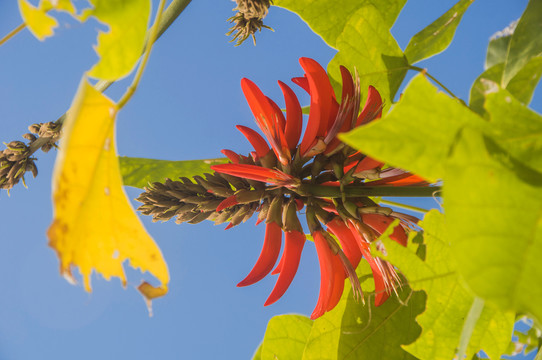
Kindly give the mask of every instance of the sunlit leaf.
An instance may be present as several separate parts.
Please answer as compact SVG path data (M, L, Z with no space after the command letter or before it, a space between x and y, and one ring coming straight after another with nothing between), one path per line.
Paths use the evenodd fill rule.
M252 360L261 360L262 358L261 359L262 345L264 344L260 344L254 354Z
M383 239L388 256L379 255L399 268L406 276L411 287L415 290L424 290L427 294L426 311L416 319L423 329L421 336L412 344L404 348L420 359L435 360L452 359L459 344L464 322L474 300L474 296L462 286L455 262L451 256L450 244L444 240L445 232L444 216L435 210L426 215L422 224L424 231L424 244L419 245L411 242L407 248L401 246L387 238ZM505 314L490 306L486 305L474 327L467 351L467 359L482 348L492 358L497 359L506 349L511 336L514 323L514 313ZM417 255L418 247L424 246L425 251L425 262Z
M419 61L430 57L443 51L448 47L452 40L456 29L460 22L463 15L474 0L461 0L435 21L412 37L405 50L405 55L409 62L413 64Z
M394 166L407 169L433 181L443 177L445 164L442 160L446 158L459 129L467 124L474 127L488 126L484 121L466 107L435 88L423 75L418 75L409 83L397 105L381 120L375 121L341 136L342 140L348 144L377 159L383 160Z
M321 359L331 359L335 360L344 359L416 359L400 346L412 342L420 335L420 328L414 318L424 311L425 295L421 292L412 292L408 286L399 291L400 301L393 295L384 304L378 307L374 306L374 287L370 267L363 261L357 269L364 292L365 306L354 300L350 286L347 281L344 295L335 309L314 321L302 360Z
M282 315L274 317L269 321L261 348L260 353L261 360L288 359L296 360L302 358L305 345L313 323L309 318L301 315Z
M508 32L512 32L517 24L513 24L512 27L508 27L499 33L505 32L506 35L491 38L488 45L487 53L484 68L488 69L497 64L505 63L511 37L511 33L507 35Z
M366 6L376 6L381 14L386 28L390 29L407 0L399 0L381 1L377 2L370 0L342 0L340 6L331 1L325 0L275 0L273 5L283 7L296 13L310 26L312 30L323 38L326 43L337 49L336 41L343 31L349 21L358 17L357 11Z
M19 8L22 17L24 22L33 35L38 39L43 41L44 39L53 35L54 33L54 28L58 26L58 23L55 18L47 14L47 12L42 9L35 7L26 0L18 0Z
M120 170L123 178L124 185L142 188L153 182L162 182L167 178L175 180L181 177L192 177L196 175L202 175L205 173L213 173L210 169L210 165L222 164L228 162L227 158L206 159L198 160L174 161L161 160L144 158L119 157Z
M526 166L500 146L491 138L466 127L462 132L449 160L444 189L448 230L447 237L452 240L452 249L458 264L459 271L472 290L479 296L497 303L501 308L513 310L532 315L538 320L542 319L542 268L539 263L542 256L542 174ZM520 117L520 121L526 120Z
M72 280L72 269L77 267L82 275L86 291L91 291L90 277L93 270L107 278L119 277L124 285L127 283L122 263L128 259L130 266L152 273L160 282L163 290L167 289L169 278L167 266L158 247L147 233L131 206L124 192L117 158L114 131L114 125L117 109L116 104L96 90L84 78L63 126L63 135L53 177L54 219L48 231L49 243L59 256L61 273Z
M328 66L328 71L333 80L336 89L341 80L339 66L343 65L352 70L356 67L361 79L361 88L364 93L370 84L375 86L381 94L387 107L391 103L396 92L406 73L407 62L399 46L389 31L406 1L405 0L383 1L377 2L369 0L362 1L356 0L343 1L340 6L325 0L280 0L273 2L279 6L284 7L299 14L304 21L331 46L338 50L337 54Z
M83 13L82 20L92 16L109 27L109 31L98 33L98 43L95 49L100 58L99 62L89 71L89 76L105 80L116 80L129 74L135 66L143 50L150 13L151 0L89 0L94 8Z
M391 34L380 11L374 6L368 5L361 8L352 16L341 34L337 39L336 46L339 51L329 64L328 71L334 80L339 84L341 79L339 67L343 65L350 69L356 68L360 76L362 93L366 93L368 86L372 85L380 92L386 106L390 105L407 71L408 63L396 41Z
M489 116L490 124L486 132L502 147L512 156L524 164L531 168L542 172L542 116L519 102L506 90L501 90L487 95L485 106Z
M529 104L539 81L542 76L542 57L535 57L530 60L511 80L508 84L506 89L518 100L524 104ZM487 95L499 90L500 85L504 68L504 63L499 63L484 71L474 82L470 92L469 107L480 114L485 114L484 103Z
M540 35L542 32L542 0L530 0L512 35L508 49L502 82L504 88L514 76L528 63L531 58L542 55L542 38Z

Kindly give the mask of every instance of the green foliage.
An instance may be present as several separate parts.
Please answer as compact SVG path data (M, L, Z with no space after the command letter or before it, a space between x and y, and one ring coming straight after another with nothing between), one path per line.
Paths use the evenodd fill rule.
M98 35L98 43L96 51L100 57L99 62L89 71L89 76L105 80L115 80L124 77L132 71L143 51L145 43L145 36L150 14L151 0L133 0L129 1L119 0L90 0L94 8L83 13L82 20L92 16L109 26L109 31L105 33L101 31Z
M316 33L320 35L328 44L339 51L328 66L328 71L337 85L341 82L339 66L343 65L351 69L356 68L361 78L361 90L365 92L369 85L375 86L380 92L386 104L391 103L407 71L408 64L399 46L389 31L406 1L402 0L388 1L363 1L351 0L343 2L339 8L332 2L321 0L294 1L290 0L277 0L275 4L293 11L300 15Z
M282 315L273 317L269 322L267 328L263 342L261 346L260 355L260 360L289 359L295 360L302 358L305 344L313 326L313 321L304 316L298 315Z
M374 307L374 286L370 268L364 261L358 268L357 272L363 287L365 307L353 298L350 285L346 282L345 293L336 308L313 322L307 318L297 315L288 315L275 317L270 321L262 346L261 359L335 359L416 359L400 347L415 340L420 333L420 328L414 319L423 311L426 297L422 292L414 292L406 285L399 293L399 297L393 297L379 307ZM294 335L288 326L278 325L293 324L300 329ZM293 353L288 353L281 349L292 349ZM273 348L272 353L265 350Z
M201 175L212 172L210 165L222 164L227 162L226 158L196 160L176 161L159 160L153 159L125 157L121 156L119 159L121 174L123 178L124 185L142 188L153 182L162 182L167 178L174 180L184 176L189 177L197 175Z
M411 65L417 62L430 57L443 51L448 47L452 40L456 29L460 22L463 15L474 0L461 0L440 17L428 26L411 38L411 39L405 50L405 55Z
M410 170L432 181L442 178L445 172L445 163L441 161L445 159L455 139L457 133L460 128L466 125L480 127L486 126L484 121L459 102L438 91L423 75L419 75L410 82L404 92L402 98L394 108L382 119L361 127L341 136L342 140L348 144L378 159L384 159L394 166Z
M456 349L459 344L465 319L474 300L474 296L462 286L458 271L458 267L451 255L450 245L445 239L445 216L433 209L425 217L422 224L424 231L424 244L418 244L412 241L407 249L388 239L382 239L389 256L379 255L397 266L405 275L413 290L424 290L427 294L427 301L424 313L416 319L423 329L421 336L412 344L405 347L407 351L421 359L450 359L454 357ZM514 320L514 313L504 313L490 306L485 306L478 321L474 327L467 352L467 358L482 349L492 358L498 358L506 349L511 336ZM417 254L418 250L423 245L426 253L426 261L422 260Z
M502 86L507 86L513 77L529 62L531 58L542 55L542 38L540 35L542 32L542 0L530 0L522 16L519 21L510 41L505 62L505 67L502 82Z

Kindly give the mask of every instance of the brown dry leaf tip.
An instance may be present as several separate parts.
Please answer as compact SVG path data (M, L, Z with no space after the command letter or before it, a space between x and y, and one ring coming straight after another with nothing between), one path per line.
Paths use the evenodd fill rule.
M269 7L273 2L270 0L236 0L237 6L233 11L238 11L236 14L228 19L229 22L234 24L226 35L233 35L231 42L236 42L235 46L239 46L251 35L256 46L256 40L255 35L256 31L261 31L262 28L266 28L272 31L274 30L270 27L263 24L263 20L267 14Z

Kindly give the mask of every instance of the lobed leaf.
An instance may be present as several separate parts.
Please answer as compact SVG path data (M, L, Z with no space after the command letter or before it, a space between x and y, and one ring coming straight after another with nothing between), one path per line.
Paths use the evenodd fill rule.
M472 129L467 128L462 131L457 143L453 149L446 174L444 191L448 225L448 237L452 243L452 250L458 264L459 271L472 291L484 299L493 301L503 309L512 310L532 315L538 320L542 319L542 285L539 280L542 275L539 259L542 255L542 173L526 166L493 139Z
M434 181L443 177L445 170L445 164L442 160L446 158L460 128L467 125L479 128L488 126L483 120L457 101L440 92L421 74L412 79L405 90L401 99L393 109L380 120L372 122L365 126L359 127L348 133L339 136L346 143L376 159L383 160L396 167L407 169L429 180Z
M210 166L218 164L223 164L228 162L227 158L206 159L198 160L172 161L143 158L134 158L121 156L119 159L120 169L123 180L125 186L131 186L139 188L145 187L148 183L157 182L162 182L167 178L174 180L180 177L192 177L197 175L201 175L212 172Z
M445 240L445 220L444 215L433 209L425 217L422 223L424 230L424 243L419 245L411 241L407 249L388 238L382 238L388 256L378 255L396 265L406 277L413 290L424 290L427 295L426 311L416 319L422 328L421 336L413 343L404 348L418 358L432 360L449 359L453 358L459 345L464 323L475 297L462 285L457 266L451 254L450 244ZM501 312L490 305L486 305L474 326L467 351L467 358L482 349L493 359L498 359L501 354L505 352L511 336L514 324L514 314ZM417 255L418 249L423 246L425 253L425 261Z
M443 51L448 47L454 37L455 31L461 20L463 15L474 0L460 0L451 8L436 20L411 38L405 50L405 55L410 64L426 59Z
M21 16L25 24L34 36L41 41L45 40L45 38L52 36L54 33L54 29L59 25L55 18L47 14L47 11L43 8L35 7L26 0L18 0L18 3Z
M260 352L260 360L289 359L296 360L302 358L306 342L314 322L305 316L299 315L281 315L274 317L269 321Z
M502 81L502 86L506 87L511 80L529 61L532 57L542 56L542 38L540 35L542 32L542 0L530 0L512 35L508 49Z
M84 20L93 15L99 21L109 25L109 32L99 32L97 39L98 43L95 49L100 59L89 72L89 76L105 80L117 80L129 74L135 66L144 48L146 37L146 33L150 15L151 0L89 0L95 8L84 11L81 18Z
M389 31L407 0L380 1L364 0L352 0L342 1L340 6L325 0L305 0L301 1L287 0L276 0L275 5L283 7L295 12L329 45L337 49L338 53L328 66L328 71L334 83L334 87L338 92L341 79L339 65L345 66L351 70L356 68L361 78L361 90L365 92L369 85L375 86L381 94L386 104L391 104L396 92L406 73L408 64L399 46Z
M61 274L72 280L72 268L77 267L83 278L85 289L91 291L90 277L93 270L101 274L107 279L118 276L126 286L126 278L123 267L123 261L128 260L131 266L152 273L161 283L161 288L154 290L146 285L144 293L153 296L160 292L165 293L169 279L167 266L158 247L145 230L141 222L133 210L122 186L122 181L116 151L114 132L114 125L117 109L116 104L92 87L87 80L83 79L63 127L64 134L62 138L53 176L53 192L54 214L53 222L48 230L49 244L59 255Z

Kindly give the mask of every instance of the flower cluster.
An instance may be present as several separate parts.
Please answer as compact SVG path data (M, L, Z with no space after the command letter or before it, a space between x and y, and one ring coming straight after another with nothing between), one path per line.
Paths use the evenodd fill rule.
M310 111L304 134L302 108L293 90L283 82L278 81L285 100L286 114L250 80L242 78L241 87L263 136L254 130L244 126L236 126L255 149L248 157L229 150L222 151L231 163L211 166L215 173L195 178L196 184L188 179L153 184L137 199L144 203L139 209L160 221L176 216L178 222L209 219L219 223L229 221L228 229L246 220L254 213L258 213L258 223L266 222L266 229L262 250L253 268L237 286L252 285L269 274L278 274L278 279L265 304L269 305L277 301L287 290L295 276L306 240L306 236L298 216L301 211L305 212L308 229L314 241L319 261L321 281L319 297L311 318L315 319L334 308L342 296L345 278L349 278L356 297L363 299L361 287L355 270L362 258L371 266L375 285L375 306L383 304L400 283L396 270L387 262L371 255L371 244L392 225L390 238L403 246L407 244L408 232L419 219L378 205L368 196L375 195L374 189L401 186L426 188L428 183L420 177L397 168L388 167L382 162L364 155L340 141L337 135L373 121L381 116L383 101L373 86L368 87L364 107L360 107L362 94L358 77L341 66L342 84L342 97L336 96L326 72L315 60L301 57L300 62L305 76L291 79L310 95ZM279 260L284 235L284 249Z

